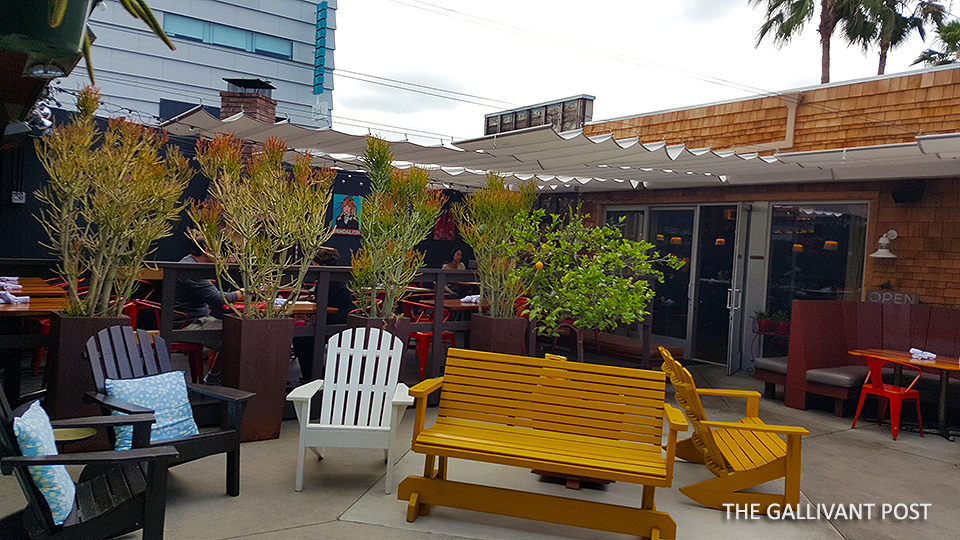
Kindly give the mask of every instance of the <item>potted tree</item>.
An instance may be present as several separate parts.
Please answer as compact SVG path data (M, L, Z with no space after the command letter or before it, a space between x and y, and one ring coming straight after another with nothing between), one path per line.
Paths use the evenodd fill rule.
M512 230L516 216L529 214L536 196L535 182L522 182L516 191L508 190L502 176L489 172L486 186L476 191L459 204L453 207L463 238L473 248L477 264L477 272L480 284L481 312L471 316L471 346L479 350L522 355L526 353L526 341L529 319L517 316L516 309L517 302L524 292L523 284L516 270L516 262L509 254L508 245L512 240Z
M224 385L258 393L246 409L241 432L242 440L256 440L279 437L294 324L290 316L312 261L333 232L326 215L331 197L330 191L335 171L310 167L308 155L298 155L290 172L282 161L287 146L281 139L270 138L247 159L243 159L243 142L228 135L218 135L211 140L198 141L197 159L205 176L210 179L209 196L204 202L191 204L189 212L198 233L204 240L215 261L217 283L220 290L243 289L244 302L242 308L230 305L232 313L224 316L221 378ZM285 299L281 295L282 290L292 291ZM285 277L291 268L294 272L292 277Z
M66 284L69 304L62 314L52 319L52 331L59 339L47 368L49 390L46 404L51 414L62 418L84 413L78 406L85 391L95 389L89 367L80 360L85 340L102 328L125 322L121 314L137 283L137 277L155 241L171 234L171 224L182 208L178 201L192 174L188 161L175 146L167 147L163 157L161 151L166 139L162 134L121 118L110 120L105 131L98 128L94 114L99 105L99 91L87 86L78 94L78 111L69 124L58 126L51 134L37 141L39 159L50 177L50 183L35 194L42 206L38 218L49 239L47 245L59 259L57 273Z
M528 217L518 216L513 252L523 263L518 265L518 272L529 288L529 315L541 323L537 330L540 335L558 336L561 325L571 325L576 336L578 361L583 361L583 336L585 330L594 329L599 331L615 329L619 325L642 321L647 312L647 305L655 294L649 279L662 280L662 272L657 269L658 264L678 269L684 264L673 255L663 256L649 251L653 246L646 242L637 242L623 238L618 227L607 225L596 227L587 226L583 221L587 216L572 212L567 219L555 214L544 223L544 212L539 210Z
M395 313L398 303L406 294L406 289L422 265L424 255L413 248L424 239L434 226L446 199L439 191L426 188L432 179L427 171L416 167L403 171L395 169L389 143L376 137L368 137L363 160L365 170L371 182L371 193L363 199L360 217L361 248L351 256L352 278L349 288L356 298L360 314L350 314L347 325L364 327L377 326L405 339L408 333L405 319Z

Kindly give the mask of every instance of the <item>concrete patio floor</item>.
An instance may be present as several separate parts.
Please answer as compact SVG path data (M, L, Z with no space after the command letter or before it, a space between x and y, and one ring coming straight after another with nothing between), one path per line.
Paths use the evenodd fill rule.
M358 539L385 538L402 540L493 539L499 540L616 539L628 536L439 507L412 523L405 522L405 502L383 492L385 471L382 450L329 449L321 462L308 455L303 492L294 492L297 422L285 420L280 439L243 444L241 496L234 498L224 495L224 455L209 457L171 469L168 481L166 539ZM730 518L723 512L701 507L678 492L678 487L713 477L704 466L677 461L673 488L656 490L657 509L670 513L678 525L678 538L835 539L875 540L899 538L942 539L957 538L960 527L960 444L929 434L924 437L905 428L893 442L888 423L879 428L868 411L855 430L850 430L851 418L834 418L828 405L819 410L799 411L784 407L782 400L762 399L760 416L769 424L802 425L812 433L803 439L802 505L812 505L804 517L816 517L816 505L874 505L871 519L828 518L783 520ZM638 504L641 487L616 482L607 486L584 486L577 492L521 469L451 459L450 479L630 505ZM742 373L728 378L720 366L689 364L701 387L741 388L762 391L762 384ZM703 403L711 420L735 420L742 417L743 402L735 399L709 398ZM5 515L25 505L14 477L0 477L0 515ZM926 519L902 520L879 516L883 504L928 504ZM399 464L399 478L422 472L422 456L408 451ZM409 440L413 418L413 408L407 410L400 428L404 440ZM592 361L619 363L595 356ZM672 388L668 387L668 400L673 401Z

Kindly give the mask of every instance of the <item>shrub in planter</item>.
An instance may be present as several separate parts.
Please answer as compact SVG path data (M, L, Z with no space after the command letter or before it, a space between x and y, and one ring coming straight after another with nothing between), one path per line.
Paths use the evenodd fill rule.
M46 373L48 410L54 418L74 417L84 412L79 406L83 392L95 389L88 363L80 358L87 339L100 329L123 323L122 310L135 289L137 277L155 241L171 234L171 224L182 208L178 201L192 174L186 159L176 147L168 147L163 155L164 137L159 133L123 119L111 119L105 132L98 128L93 116L99 104L99 91L87 86L78 94L78 111L69 124L57 126L50 134L37 141L38 158L50 177L50 182L35 194L42 207L37 217L48 238L47 244L58 259L57 274L66 284L69 304L62 316L55 318L52 327L56 343L49 356Z
M279 437L294 323L290 316L312 261L323 245L333 234L326 218L335 171L310 167L308 156L298 155L291 171L287 171L282 161L287 148L282 140L270 138L245 161L242 157L242 142L229 135L217 135L212 141L198 141L197 156L203 174L210 179L209 196L204 202L191 204L190 213L198 232L215 260L217 284L221 290L243 288L244 294L243 309L230 306L233 313L225 318L223 327L222 378L225 385L257 393L246 409L241 430L242 441ZM281 289L292 290L286 299L280 297ZM230 272L234 262L239 278ZM291 268L294 272L292 277L285 277Z
M534 182L521 182L515 191L508 189L502 176L491 173L487 175L487 185L467 197L464 202L453 207L463 239L473 248L477 264L477 272L480 284L481 313L471 316L471 347L481 350L514 354L526 354L527 319L516 316L516 302L524 294L524 286L516 269L515 259L510 256L508 244L513 242L512 228L517 215L528 215L536 198L536 187Z

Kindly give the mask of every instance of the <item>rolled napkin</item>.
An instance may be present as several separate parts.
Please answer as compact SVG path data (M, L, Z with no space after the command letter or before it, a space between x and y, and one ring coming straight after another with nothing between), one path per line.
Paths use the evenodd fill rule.
M468 304L476 304L480 302L480 295L479 294L475 295L467 295L461 299L461 303Z
M0 276L0 282L18 283L18 277L8 276Z
M0 303L16 304L20 304L29 302L30 298L29 296L17 296L13 294L8 291L0 291Z
M0 282L0 290L13 291L18 290L22 290L23 286L13 282Z
M914 359L929 360L936 359L937 355L933 353L925 351L915 348L911 348L909 351Z

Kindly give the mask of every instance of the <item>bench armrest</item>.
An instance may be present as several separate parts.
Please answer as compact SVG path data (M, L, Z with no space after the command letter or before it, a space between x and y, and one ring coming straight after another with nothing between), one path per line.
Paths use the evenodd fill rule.
M109 427L144 424L151 425L156 421L154 415L152 413L145 413L118 415L99 416L56 420L51 420L51 427L56 428Z
M686 431L689 427L687 420L682 411L669 404L665 404L664 407L665 417L668 423L669 429L677 431Z
M747 424L736 422L703 421L699 423L702 427L733 429L747 431L792 435L810 435L807 429L797 426L768 425L764 424Z
M104 451L41 456L17 456L3 457L0 461L3 475L9 475L15 466L34 465L83 465L99 463L108 464L123 462L154 461L168 461L178 457L180 453L172 446L161 446L148 448L139 448L123 451Z
M392 400L392 405L407 407L415 403L415 398L410 395L408 386L402 382L397 384L396 390Z
M316 393L322 390L324 383L324 379L319 379L304 384L295 388L287 395L286 400L293 402L309 402Z
M422 381L409 390L409 394L415 398L427 397L428 395L442 387L443 377L437 377L439 378L429 379Z
M213 386L191 383L187 383L187 387L188 391L207 397L227 402L236 403L243 402L252 399L256 394L253 392L220 386Z
M698 395L707 395L723 397L741 397L746 398L747 402L746 407L746 416L751 417L759 417L759 402L761 395L759 392L753 391L725 389L703 389L697 388Z
M416 398L416 408L412 441L414 445L418 436L425 426L425 422L427 403L427 397L433 392L441 388L443 381L443 376L437 378L424 380L409 389L409 395Z
M662 447L665 451L666 479L668 488L672 484L674 465L675 460L678 431L686 431L688 428L688 423L683 413L676 408L669 404L664 403L664 415L667 421L668 426L667 443Z
M91 400L112 411L116 411L126 414L154 414L154 410L111 397L97 392L90 391L86 393L85 399Z

